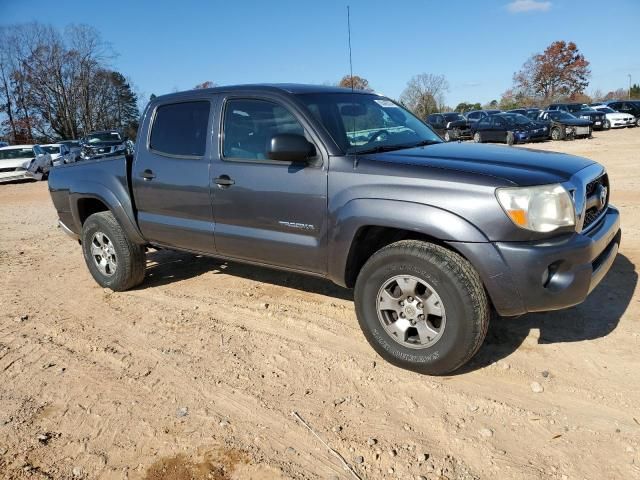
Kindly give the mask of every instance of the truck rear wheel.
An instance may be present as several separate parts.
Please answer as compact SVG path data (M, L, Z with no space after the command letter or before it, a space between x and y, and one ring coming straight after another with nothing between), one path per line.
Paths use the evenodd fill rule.
M456 370L470 360L480 347L486 335L490 316L489 302L479 276L470 263L459 255L440 246L416 240L403 240L387 246L375 253L366 263L360 272L355 285L355 306L359 323L369 343L384 359L397 366L418 372L433 375L444 375Z
M143 281L145 273L145 255L143 247L130 241L122 228L111 212L99 212L88 217L83 226L82 235L82 245L85 261L90 272L98 284L115 291L125 291L138 285Z

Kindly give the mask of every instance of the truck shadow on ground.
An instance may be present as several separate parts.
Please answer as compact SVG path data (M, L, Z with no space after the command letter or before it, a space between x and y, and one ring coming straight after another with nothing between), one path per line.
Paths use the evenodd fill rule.
M532 313L516 318L499 318L492 322L483 345L474 359L454 374L460 374L483 368L507 357L520 347L534 329L540 331L536 342L534 333L534 343L547 344L584 341L604 337L614 330L631 302L638 282L638 274L634 265L623 253L618 255L612 267L601 283L582 304L563 310L541 313Z
M483 368L507 357L517 350L533 331L539 330L539 337L535 343L544 344L585 341L603 337L614 330L631 302L638 280L638 274L634 265L623 253L618 255L610 271L602 282L582 304L568 309L552 312L529 314L517 318L497 319L491 323L484 343L475 358L453 374L456 375L466 373ZM148 262L145 280L139 289L151 288L196 277L208 273L222 273L255 281L351 301L353 300L353 292L323 279L256 266L230 262L204 256L167 250L158 250L147 253Z
M226 261L210 257L168 250L159 250L147 252L147 266L145 282L137 288L142 289L150 288L192 278L207 273L222 273L258 282L291 288L298 290L351 301L353 300L353 294L351 290L341 287L321 278L258 266Z

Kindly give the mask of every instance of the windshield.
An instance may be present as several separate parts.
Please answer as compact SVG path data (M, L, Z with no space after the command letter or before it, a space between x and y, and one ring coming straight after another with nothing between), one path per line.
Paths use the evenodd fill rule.
M449 122L456 121L464 121L466 120L461 114L457 113L447 113L449 114L444 114L445 121Z
M60 147L58 146L42 146L42 149L47 153L51 154L55 154L60 153Z
M27 147L25 148L15 148L0 150L0 160L26 159L35 157L32 147Z
M320 94L300 94L299 97L316 119L320 121L343 152L348 154L406 148L420 144L438 143L442 141L429 127L408 111L386 98L371 94L337 93L324 93Z
M77 147L79 146L79 142L77 141L63 141L59 143L67 145L70 147Z
M575 119L576 117L566 112L560 111L551 111L553 112L549 112L549 116L553 119L558 120L568 120Z
M121 139L119 133L115 132L103 132L99 133L89 134L87 138L89 143L97 143L115 141L120 141Z
M602 108L602 107L597 109L598 111L606 113L615 113L617 112L609 107L606 107Z
M527 125L531 123L531 120L525 116L521 114L516 113L514 114L503 114L499 116L506 120L508 124L514 125L512 124L519 125Z

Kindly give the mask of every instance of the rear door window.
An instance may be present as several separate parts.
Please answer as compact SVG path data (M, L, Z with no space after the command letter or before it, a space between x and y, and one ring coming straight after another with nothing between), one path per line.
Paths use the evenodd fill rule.
M210 103L206 101L192 101L161 105L156 110L149 143L149 149L161 154L178 157L201 157L205 155L210 107Z
M490 117L486 117L484 118L478 122L478 129L484 129L489 128L491 122Z

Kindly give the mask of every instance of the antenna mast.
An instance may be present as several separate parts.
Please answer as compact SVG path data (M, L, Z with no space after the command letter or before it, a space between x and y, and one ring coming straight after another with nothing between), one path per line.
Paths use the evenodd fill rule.
M350 76L350 80L352 92L354 89L353 73L352 62L352 56L351 41L350 18L350 6L347 5L348 28L348 42L349 54Z

